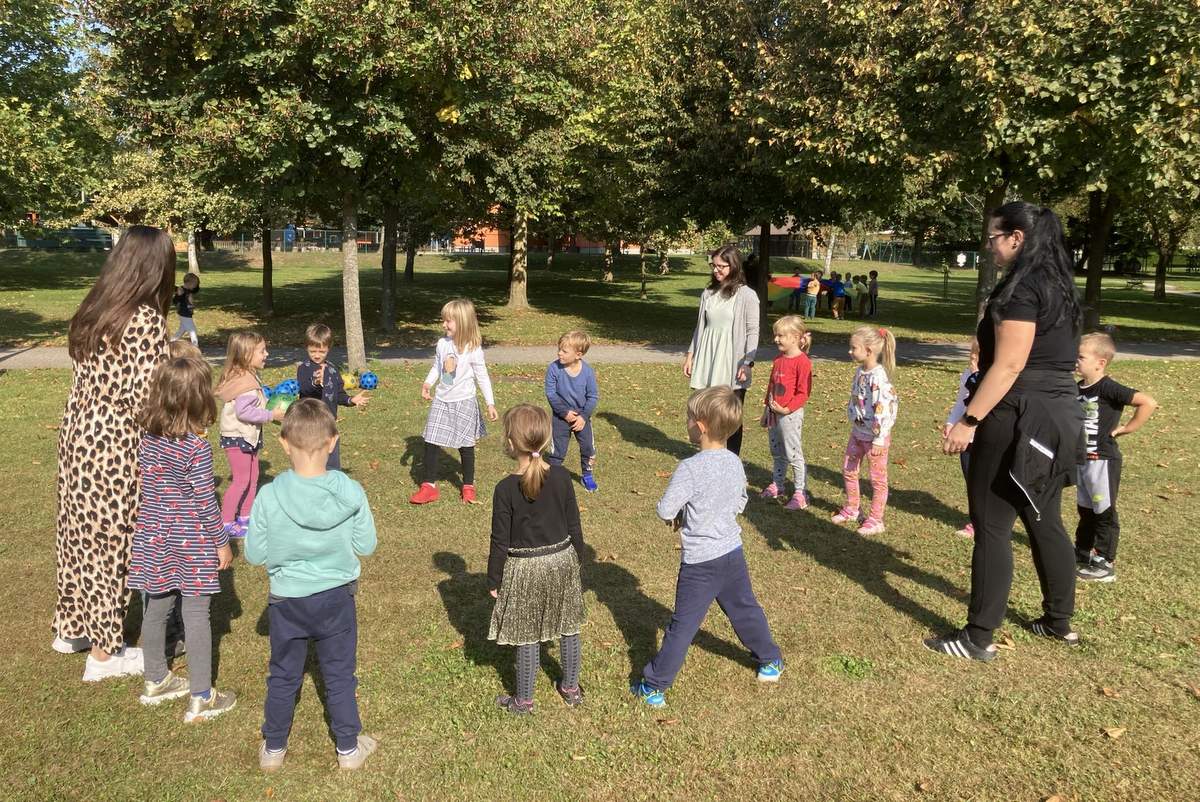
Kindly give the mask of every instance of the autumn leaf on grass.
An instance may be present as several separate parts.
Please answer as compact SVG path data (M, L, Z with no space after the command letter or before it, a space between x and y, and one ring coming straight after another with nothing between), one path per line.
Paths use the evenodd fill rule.
M1105 686L1099 689L1100 693L1107 698L1112 699L1116 699L1120 698L1120 693L1110 687Z
M996 647L1000 649L1011 650L1015 650L1016 646L1015 642L1011 636L1006 633L1001 633L995 642Z
M583 761L588 758L584 755L571 755L571 759L575 761Z
M656 720L658 724L667 726L668 725L674 725L680 723L680 719L674 718L661 718Z
M445 648L448 650L452 650L462 648L464 644L463 640L460 639L450 644Z
M1050 794L1052 795L1045 796L1041 798L1040 802L1067 802L1066 798L1060 795L1056 794Z
M901 467L907 467L908 463L906 459L901 457L897 457L892 460L893 463Z
M1163 494L1155 494L1157 498L1162 499L1160 500L1170 501L1171 497L1169 495Z
M1106 727L1102 729L1103 734L1108 738L1112 740L1116 740L1122 737L1126 732L1126 728L1122 727Z
M1192 695L1195 699L1200 700L1200 686L1194 685L1187 685L1186 688Z
M373 459L368 463L370 470L374 471L378 470L381 464L380 459Z
M655 471L655 476L659 478L669 478L672 474L668 471Z
M643 495L644 493L642 490L638 489L633 489L630 491L632 494L639 495Z
M931 780L927 779L920 779L915 784L915 790L922 793L929 793L933 788L933 784Z

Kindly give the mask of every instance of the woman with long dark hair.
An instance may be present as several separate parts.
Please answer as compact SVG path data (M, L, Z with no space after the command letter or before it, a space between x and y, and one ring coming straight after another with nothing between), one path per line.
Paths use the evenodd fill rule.
M128 598L126 579L138 499L137 452L141 437L137 419L148 391L153 370L167 356L168 342L165 314L174 290L176 255L171 236L156 228L135 225L126 232L110 254L96 282L69 323L69 351L73 364L73 381L60 430L58 447L57 580L58 599L54 616L54 650L67 653L89 650L83 680L142 673L142 651L124 645L123 627Z
M734 245L726 245L713 252L710 257L712 277L700 300L697 322L683 368L693 390L717 386L731 386L743 402L751 380L751 374L759 339L759 300L755 291L747 285L740 252ZM727 442L727 449L739 455L744 431L740 426Z
M968 622L965 629L925 640L927 648L958 657L986 661L994 659L993 633L1005 617L1012 578L1012 530L1019 516L1027 533L1043 596L1043 615L1029 625L1035 634L1072 645L1080 642L1070 623L1075 607L1075 554L1060 517L1061 490L1072 482L1074 469L1081 456L1083 421L1073 376L1081 317L1073 276L1073 267L1058 218L1048 209L1016 201L997 209L989 223L988 246L997 265L1007 272L991 294L977 329L980 383L968 401L963 416L945 432L943 451L958 454L971 444L967 481L971 522L975 532Z

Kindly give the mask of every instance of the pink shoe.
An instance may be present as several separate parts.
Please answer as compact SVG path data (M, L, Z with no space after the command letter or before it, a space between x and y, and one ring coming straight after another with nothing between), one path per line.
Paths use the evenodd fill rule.
M886 532L883 522L868 518L857 530L857 534L865 536L876 535Z
M760 498L767 499L774 499L780 497L780 492L776 483L772 482L761 491Z
M847 508L843 508L832 516L832 520L834 523L841 524L851 522L857 522L859 518L859 512L856 510L848 510Z
M954 533L957 535L966 538L974 538L974 529L972 523L968 523Z
M804 492L798 490L793 495L791 499L785 505L785 509L790 510L802 510L808 508L808 501Z

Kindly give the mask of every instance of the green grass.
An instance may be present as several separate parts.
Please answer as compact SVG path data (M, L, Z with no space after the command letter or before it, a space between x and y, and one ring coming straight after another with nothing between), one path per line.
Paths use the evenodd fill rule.
M418 256L414 284L400 284L396 334L384 335L378 329L379 255L361 255L362 306L368 346L429 346L437 338L439 307L450 298L463 295L475 300L488 344L543 345L555 342L563 331L582 327L599 342L678 347L688 342L695 320L697 299L708 278L702 257L672 257L669 276L650 275L647 300L641 300L637 257L620 258L614 283L601 282L599 256L558 255L554 272L544 270L545 254L532 254L529 285L531 310L516 313L505 307L507 257L494 255ZM266 331L274 344L302 345L305 326L320 319L332 326L342 344L341 277L337 253L275 254L275 316L267 320L259 315L261 268L253 259L230 254L205 255L202 290L197 297L196 321L204 344L219 346L232 331L252 327ZM64 344L68 321L97 274L104 255L0 250L0 345ZM835 262L835 269L860 273L877 268L881 277L880 322L890 327L900 339L935 341L964 340L974 331L974 271L954 271L950 280L947 299L943 299L943 278L940 271L874 262ZM1153 302L1150 290L1124 290L1124 280L1105 279L1105 322L1117 326L1119 340L1200 339L1200 297L1173 295L1164 303ZM823 317L813 326L819 334L844 335L860 322L855 318L839 322ZM794 265L812 269L812 261L776 258L771 261L776 274L789 272ZM1171 279L1182 287L1195 285L1187 279ZM778 301L776 315L786 306Z
M585 535L597 558L585 564L584 708L569 711L553 695L554 651L545 656L535 716L513 720L490 703L511 676L512 651L487 643L486 561L492 487L509 467L494 429L479 445L480 506L463 509L451 498L422 509L407 506L424 415L418 366L381 368L383 386L368 411L345 413L343 461L368 492L379 529L379 551L365 561L360 596L360 698L366 731L381 737L381 749L363 773L339 777L313 684L306 679L285 769L273 777L258 774L256 759L268 648L263 619L268 585L263 571L237 558L213 614L221 650L217 683L240 694L238 709L205 725L183 726L180 705L142 708L133 679L83 686L82 660L48 650L54 598L54 442L70 377L60 370L0 374L0 438L10 490L1 503L0 608L8 612L0 653L0 709L7 735L0 743L0 772L7 799L167 800L679 799L1036 800L1057 793L1068 799L1192 800L1198 777L1200 566L1191 553L1200 519L1194 493L1199 484L1196 369L1188 363L1118 363L1116 378L1155 395L1163 406L1145 430L1126 439L1119 582L1079 588L1077 622L1085 644L1074 650L1030 637L1018 622L1040 614L1040 596L1023 533L1015 537L1016 573L1001 658L986 666L941 658L922 649L919 638L964 621L971 545L952 533L964 520L965 501L956 460L937 453L936 428L954 394L958 365L901 368L898 381L903 406L894 438L888 532L866 540L827 520L840 503L840 456L846 437L843 396L852 371L847 363L819 362L804 433L815 505L803 513L753 498L742 521L753 581L788 663L779 685L763 687L724 617L712 611L662 712L640 709L628 697L627 682L651 655L671 611L678 558L675 536L655 518L653 507L678 459L688 454L681 412L686 393L673 366L601 366L604 399L596 421L601 493L580 498ZM541 368L494 367L499 406L540 399ZM744 449L753 491L768 481L766 435L751 426ZM272 440L265 455L267 477L284 467L282 450ZM1111 727L1126 728L1117 741L1102 734Z

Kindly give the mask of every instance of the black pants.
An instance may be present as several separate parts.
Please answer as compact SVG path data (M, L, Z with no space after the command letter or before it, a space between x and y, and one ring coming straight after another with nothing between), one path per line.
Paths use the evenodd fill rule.
M1099 555L1110 562L1115 561L1119 537L1119 521L1116 507L1120 481L1122 464L1121 457L1107 459L1109 505L1102 513L1095 513L1092 508L1078 504L1079 522L1075 532L1075 548L1081 552L1090 551L1094 548Z
M972 558L972 582L968 616L968 629L973 642L984 647L990 642L990 633L1001 625L1006 613L1013 572L1012 533L1016 517L1020 517L1029 536L1033 561L1041 586L1044 616L1055 629L1067 630L1074 609L1075 587L1075 555L1061 518L1061 488L1042 506L1039 517L1009 475L1015 452L1017 408L1010 396L1001 401L979 426L972 445L967 480L970 516L974 529L974 548Z
M736 455L740 455L743 437L743 426L739 425L737 429L729 438L727 442L727 449ZM747 388L735 388L734 392L744 404Z
M437 480L438 463L441 453L441 447L430 443L426 443L424 457L425 483L435 484ZM475 447L461 447L459 450L464 485L473 485L475 474Z

